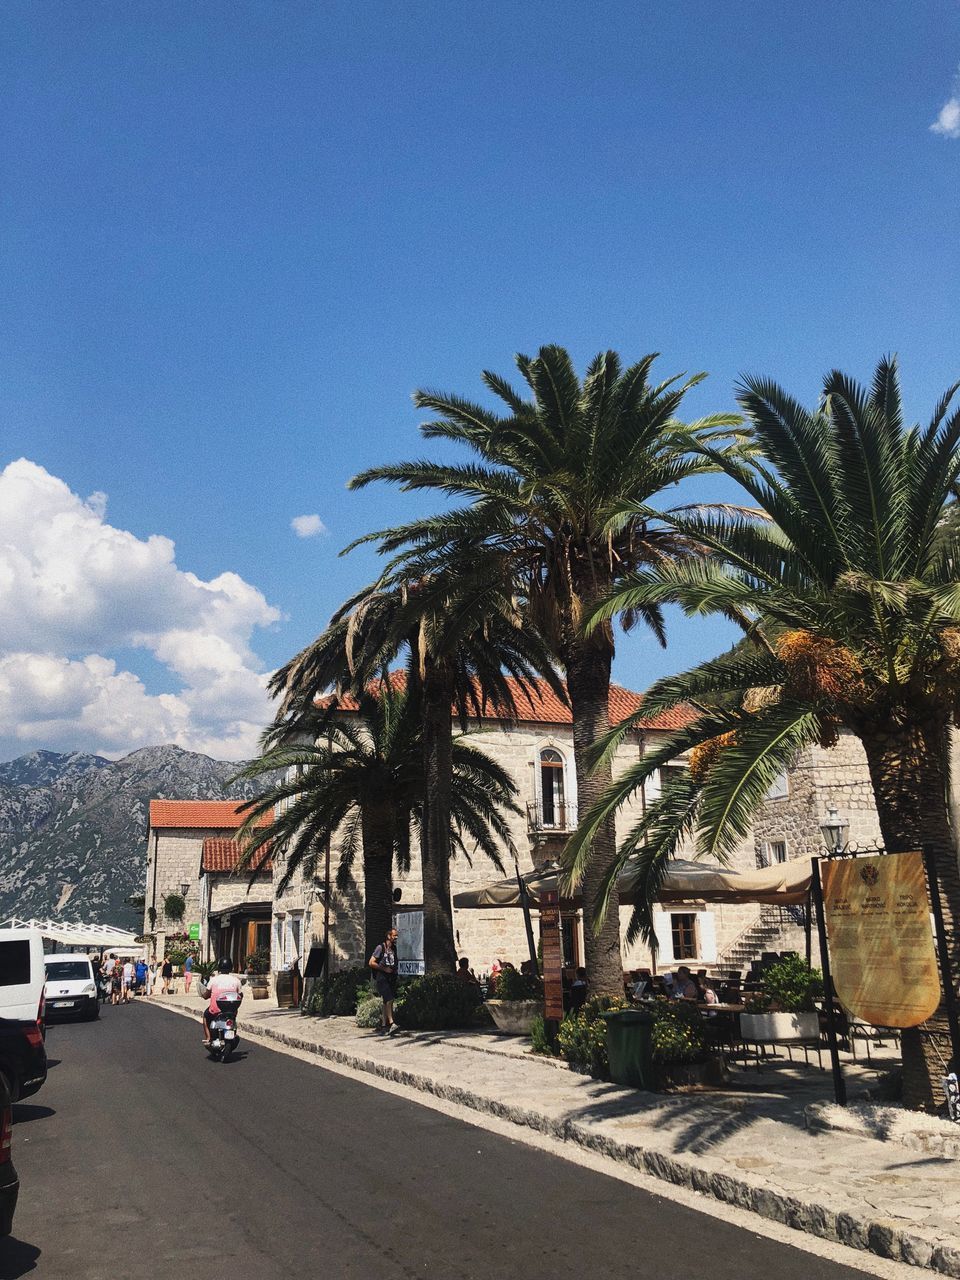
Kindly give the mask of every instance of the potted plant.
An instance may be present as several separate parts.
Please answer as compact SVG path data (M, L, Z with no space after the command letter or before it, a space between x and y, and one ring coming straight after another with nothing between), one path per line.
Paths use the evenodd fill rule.
M201 989L202 985L208 982L210 978L216 970L218 963L214 960L199 962L195 964L195 973L198 979L196 986L197 992L200 999L205 1000L207 997L203 995Z
M503 968L497 976L493 985L493 995L486 1003L498 1030L505 1033L519 1035L529 1035L535 1018L543 1012L543 982L538 976L522 974L514 968Z
M764 991L748 1000L745 1012L740 1015L741 1034L745 1040L763 1043L789 1043L819 1038L819 1020L814 999L823 993L821 972L810 968L800 956L789 956L770 966L763 974Z
M268 948L262 947L247 955L245 963L245 973L254 999L265 999L269 993L270 954Z

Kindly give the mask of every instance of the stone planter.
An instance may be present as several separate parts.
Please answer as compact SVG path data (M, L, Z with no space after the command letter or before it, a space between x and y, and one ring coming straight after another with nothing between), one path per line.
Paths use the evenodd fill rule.
M658 1090L702 1085L717 1073L711 1064L706 1062L656 1064L655 1071Z
M486 1007L490 1012L498 1030L505 1033L517 1035L529 1035L535 1018L543 1012L543 1003L540 999L520 1000L506 1000L492 999L486 1001Z
M761 1043L774 1043L787 1044L796 1042L817 1040L819 1036L819 1021L817 1012L786 1013L782 1012L769 1012L757 1014L740 1014L741 1034L745 1040Z
M269 997L270 989L270 984L269 975L261 974L257 975L251 974L247 975L247 984L251 991L252 997L256 1000L265 999Z

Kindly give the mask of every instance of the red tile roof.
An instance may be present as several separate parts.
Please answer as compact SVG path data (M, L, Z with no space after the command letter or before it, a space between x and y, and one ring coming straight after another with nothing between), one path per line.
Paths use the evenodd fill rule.
M518 681L508 678L517 709L517 719L521 722L559 725L572 723L572 712L557 696L546 681L540 680L530 682L534 689L529 699ZM636 727L642 730L675 730L683 728L695 719L695 712L687 706L678 706L639 721ZM642 695L612 683L609 693L609 711L611 724L617 724L640 708L643 700ZM338 701L341 710L354 712L358 710L357 700L347 693ZM389 677L392 688L402 689L405 683L405 672L395 670ZM480 717L485 720L501 720L505 718L494 708L487 706ZM330 696L317 700L320 706L329 706L334 699Z
M226 800L177 800L155 799L150 801L149 822L152 829L174 828L227 829L235 830L244 821L244 814L237 811L241 802ZM258 821L257 826L266 826L271 819L266 815Z
M241 855L241 848L237 840L213 837L204 839L202 848L201 869L206 872L229 872L236 868ZM253 865L244 869L245 872L258 871L272 871L272 863L269 846L257 852Z

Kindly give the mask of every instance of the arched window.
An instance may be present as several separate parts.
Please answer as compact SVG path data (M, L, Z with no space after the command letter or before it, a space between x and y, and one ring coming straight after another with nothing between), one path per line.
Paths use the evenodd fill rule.
M541 750L539 758L542 813L542 823L545 828L565 829L564 761L560 753L551 747Z

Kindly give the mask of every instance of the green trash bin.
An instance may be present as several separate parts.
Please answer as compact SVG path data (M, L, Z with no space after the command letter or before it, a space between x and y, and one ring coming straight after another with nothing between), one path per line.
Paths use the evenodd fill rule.
M655 1082L652 1051L652 1028L655 1016L648 1011L636 1009L606 1011L603 1015L606 1026L606 1039L611 1078L616 1084L649 1090L654 1088Z

